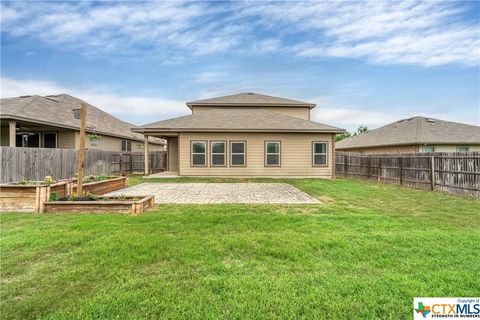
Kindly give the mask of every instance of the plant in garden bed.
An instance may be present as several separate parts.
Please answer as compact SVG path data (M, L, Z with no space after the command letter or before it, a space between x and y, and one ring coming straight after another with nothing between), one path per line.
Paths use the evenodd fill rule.
M58 194L56 192L52 192L49 197L49 201L58 201Z

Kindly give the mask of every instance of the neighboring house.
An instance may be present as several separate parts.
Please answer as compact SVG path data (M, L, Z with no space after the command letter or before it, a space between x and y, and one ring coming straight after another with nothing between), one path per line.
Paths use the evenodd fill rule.
M480 151L480 127L476 126L423 117L412 117L414 118L404 119L387 125L343 140L336 143L336 151L342 151L368 153L403 153L426 152L457 152Z
M77 149L79 145L80 120L75 119L73 110L81 107L82 100L66 94L43 96L35 95L1 99L0 110L1 131L0 146L6 146ZM130 131L132 124L122 121L103 111L85 102L87 106L87 133L85 145L87 149L118 151L142 151L144 142L142 135ZM164 150L165 142L160 139L151 138L150 151Z
M159 137L168 141L168 170L176 172L182 176L310 176L330 178L334 175L334 137L345 130L331 126L310 121L310 110L316 106L311 103L252 93L243 93L211 99L189 102L187 104L193 114L137 127L131 130L145 135Z

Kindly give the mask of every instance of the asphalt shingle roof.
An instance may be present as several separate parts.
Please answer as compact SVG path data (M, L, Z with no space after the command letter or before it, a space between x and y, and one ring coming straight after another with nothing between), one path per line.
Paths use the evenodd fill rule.
M227 132L241 131L254 132L322 132L339 133L345 131L342 129L311 121L301 119L285 115L275 112L259 108L253 108L246 110L231 108L223 108L219 107L195 113L191 115L170 119L149 124L131 129L137 132L168 131L183 131L188 132L201 131L210 132L214 131Z
M59 94L61 95L41 96L36 95L12 98L1 99L0 110L0 115L2 119L10 118L42 124L62 127L79 130L81 121L74 118L72 109L79 108L82 102L87 105L87 132L95 132L103 135L120 137L132 140L143 141L143 135L131 131L130 128L135 126L134 125L123 121L77 98L66 94ZM152 140L153 144L161 142Z
M230 95L209 99L187 102L187 106L191 107L194 106L203 106L207 105L224 106L241 106L245 107L252 106L280 106L303 107L308 107L312 108L315 107L315 104L307 102L272 96L262 94L254 93L240 93L238 94Z
M480 144L480 126L476 126L430 118L420 117L407 118L387 125L346 139L336 143L336 149L341 149L365 147L372 147L398 145L445 144Z

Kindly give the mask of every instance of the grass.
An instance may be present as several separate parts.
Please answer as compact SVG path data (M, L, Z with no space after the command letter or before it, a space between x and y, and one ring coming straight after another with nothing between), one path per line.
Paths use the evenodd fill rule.
M323 200L323 205L284 206L260 205L163 205L141 216L114 215L36 214L9 213L1 215L1 319L92 319L107 318L130 319L140 318L155 319L230 319L357 318L406 319L412 316L413 296L477 296L480 291L479 273L480 231L480 201L471 199L362 181L305 179L301 180L283 180ZM182 178L169 181L231 181L222 179L190 179ZM131 177L130 183L142 182L140 177Z

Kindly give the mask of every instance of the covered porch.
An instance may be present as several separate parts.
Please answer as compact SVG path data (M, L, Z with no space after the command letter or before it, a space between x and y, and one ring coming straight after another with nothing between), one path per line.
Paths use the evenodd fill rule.
M154 133L144 134L144 149L145 159L144 170L144 174L146 178L170 178L179 176L179 132L156 132ZM167 146L166 153L167 151L165 170L164 172L150 174L149 162L148 158L149 150L149 137L161 138L167 141Z

